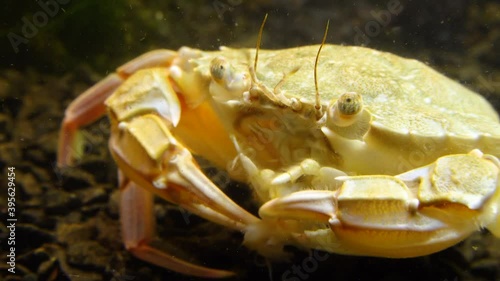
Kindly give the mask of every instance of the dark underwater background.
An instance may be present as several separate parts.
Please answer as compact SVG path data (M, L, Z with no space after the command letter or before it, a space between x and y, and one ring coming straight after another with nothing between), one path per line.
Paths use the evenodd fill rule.
M203 280L178 274L138 260L125 250L121 242L116 182L116 168L107 150L108 125L106 117L86 129L85 157L74 167L60 170L55 165L58 131L65 109L74 98L125 62L147 51L160 48L176 50L183 45L211 51L223 46L238 47L254 47L263 16L269 14L262 38L262 49L276 49L321 43L326 21L331 20L327 42L332 44L361 45L420 60L482 95L500 111L500 1L484 0L431 1L385 0L324 1L316 0L212 0L204 1L158 0L142 1L134 0L80 0L22 1L6 0L0 9L0 281L73 280L78 281ZM455 281L462 280L500 280L500 241L486 231L476 233L456 246L433 255L409 259L388 259L346 256L318 252L306 253L290 248L295 257L288 263L273 263L270 268L265 260L241 245L242 235L183 212L177 207L158 200L155 206L159 237L158 246L195 263L237 272L235 280L337 280L365 280L370 281L415 280ZM7 191L9 167L15 167L16 274L8 273L9 264ZM250 211L256 210L251 193L244 184L229 181L225 174L207 166L206 171L216 182L226 184L225 192ZM322 256L311 261L309 254Z

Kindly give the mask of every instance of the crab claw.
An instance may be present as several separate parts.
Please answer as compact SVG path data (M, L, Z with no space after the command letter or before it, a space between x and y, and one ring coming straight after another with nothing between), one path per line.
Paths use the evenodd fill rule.
M157 249L150 243L155 237L155 222L153 208L153 194L177 205L190 212L225 226L244 232L247 226L258 222L258 219L236 204L202 173L190 151L203 151L207 158L220 166L224 165L233 154L229 140L223 132L207 102L203 103L203 93L196 88L196 76L183 73L178 64L174 65L174 61L186 61L194 53L184 50L186 58L182 59L177 53L167 50L161 50L148 53L118 68L117 73L111 75L88 90L68 107L62 127L59 147L58 166L64 166L72 163L78 157L78 129L95 121L107 112L111 123L110 151L119 167L121 195L121 220L125 247L138 258L174 271L190 275L209 278L219 278L234 275L232 272L200 266L184 261L172 254ZM191 86L186 95L181 94L181 88ZM210 135L206 133L206 128L211 128ZM179 79L179 84L172 76Z
M315 245L323 249L357 255L367 255L398 258L424 255L439 251L455 244L482 226L476 223L481 222L495 233L498 229L495 225L499 217L498 209L500 194L498 178L500 170L490 156L474 151L468 154L441 157L434 163L408 172L399 176L358 176L337 178L343 182L340 188L334 191L314 190L298 191L287 196L269 201L260 208L259 213L263 220L275 219L301 221L303 226L312 223L324 223L331 231L325 232L293 229L297 237L310 239L309 246L315 247L313 240L320 240L334 239L331 245ZM458 175L453 171L463 171L461 165L467 165L469 172ZM486 217L479 208L493 209ZM317 238L322 235L330 237L322 239ZM342 249L332 248L342 244ZM296 242L303 245L304 241Z
M239 206L227 196L209 179L203 173L190 152L196 146L186 144L186 139L181 138L183 130L189 131L192 139L199 140L205 150L218 146L208 144L216 140L206 136L194 137L196 133L202 134L188 120L199 120L197 124L211 121L206 104L199 104L191 107L185 104L185 96L180 97L169 79L171 73L168 69L156 68L137 71L106 101L111 121L112 132L109 143L111 153L124 177L122 188L122 227L125 231L124 240L126 247L137 257L147 261L178 272L203 277L226 277L234 274L228 271L202 267L179 259L168 253L153 248L149 243L153 239L152 201L150 192L192 213L230 228L244 232L248 226L256 223L260 220ZM218 135L216 123L212 122L209 127L213 129L213 134ZM213 154L223 155L228 150L216 149Z
M319 190L309 190L303 191L295 192L285 197L273 199L264 204L259 210L259 216L263 218L278 217L284 219L307 220L326 222L335 217L337 209L335 202L335 193L331 191Z

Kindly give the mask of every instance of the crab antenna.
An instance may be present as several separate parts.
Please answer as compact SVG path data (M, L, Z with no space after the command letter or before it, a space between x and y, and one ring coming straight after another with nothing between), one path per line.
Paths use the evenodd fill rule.
M316 103L315 107L318 112L321 108L320 96L318 88L317 75L317 67L321 50L322 50L322 48L325 43L328 31L329 24L329 20L328 19L326 26L326 27L323 38L316 57L314 68L314 79L316 94Z
M257 41L256 48L256 52L254 64L254 70L255 74L257 71L257 67L258 55L261 43L262 36L263 32L263 29L267 19L268 15L267 13L266 13L260 28Z

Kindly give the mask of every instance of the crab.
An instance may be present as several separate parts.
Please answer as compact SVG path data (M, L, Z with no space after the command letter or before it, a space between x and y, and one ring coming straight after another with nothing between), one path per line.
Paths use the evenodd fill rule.
M286 244L302 249L315 249L340 254L400 258L428 255L454 245L479 229L485 228L500 238L500 119L490 104L480 96L418 61L367 48L324 44L278 50L234 49L223 47L218 51L205 51L184 47L177 50L155 50L130 61L77 98L67 109L61 128L58 159L59 166L71 165L75 160L74 150L79 130L107 113L111 124L110 151L119 168L121 196L121 223L125 247L140 259L180 273L213 278L230 276L234 272L192 264L155 248L149 243L154 237L153 194L206 219L243 233L243 244L270 259L287 259ZM260 207L257 214L250 213L232 200L204 174L193 155L201 156L220 169L226 170L234 180L248 183Z

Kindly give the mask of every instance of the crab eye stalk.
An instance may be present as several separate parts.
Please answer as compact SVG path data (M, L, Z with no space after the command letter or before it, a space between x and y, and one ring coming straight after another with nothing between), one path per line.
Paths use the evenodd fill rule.
M224 58L220 57L216 57L211 61L210 68L210 72L213 79L215 81L220 84L223 84L225 79L227 81L230 75L231 70L229 64Z
M337 126L342 127L350 126L355 122L362 111L363 107L363 103L361 95L353 92L349 92L341 95L337 101L333 102L330 106L328 114L328 119L332 122Z
M232 100L241 97L244 92L249 90L250 86L249 76L244 72L238 72L230 63L230 62L223 57L215 57L210 63L210 74L212 78L209 89L214 99L222 101Z

